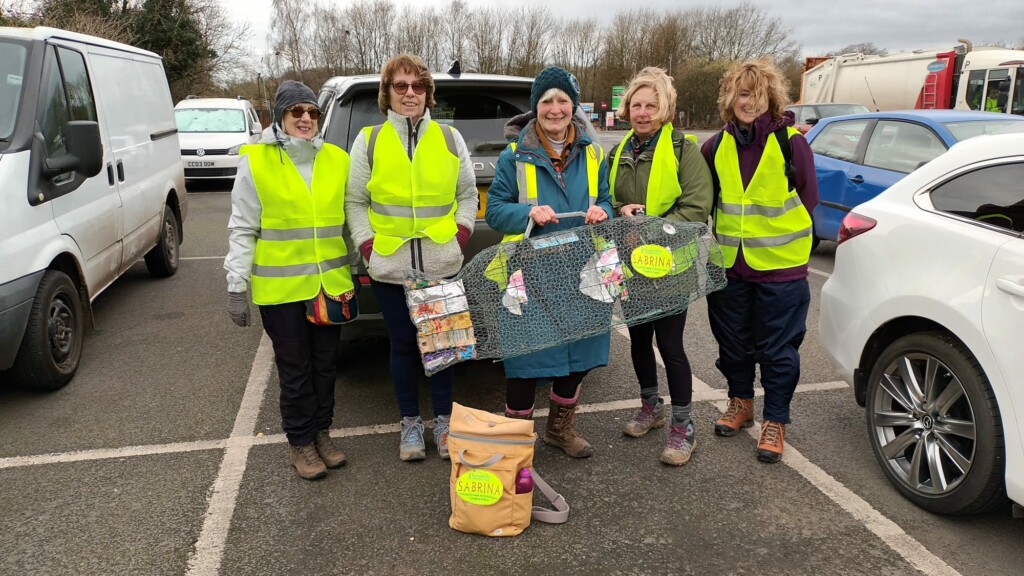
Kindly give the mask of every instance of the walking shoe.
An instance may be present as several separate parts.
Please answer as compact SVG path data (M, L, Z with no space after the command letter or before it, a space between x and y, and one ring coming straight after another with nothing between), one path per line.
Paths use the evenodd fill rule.
M573 428L573 421L577 406L576 402L569 404L561 404L551 399L548 419L543 439L544 443L561 449L568 455L575 458L588 458L594 453L593 447Z
M448 450L448 441L449 423L450 415L448 416L437 416L433 428L433 433L435 442L439 455L442 460L448 460L450 456Z
M407 461L421 460L425 459L425 445L423 436L424 426L420 416L403 418L401 422L400 451L400 460Z
M307 480L312 480L320 478L326 475L327 469L319 456L313 442L302 446L295 446L289 445L289 456L290 462L300 477Z
M673 424L670 428L667 444L660 457L661 461L666 464L674 466L681 466L687 463L696 445L695 438L695 432L692 422L688 421L682 425Z
M733 397L729 399L728 407L724 415L716 421L714 430L717 435L726 436L730 437L736 435L741 429L750 427L754 424L753 409L753 399L745 399Z
M629 423L624 426L623 433L629 436L638 438L644 436L649 430L663 426L666 422L664 406L664 400L656 396L654 396L647 400L642 400L640 409ZM649 403L649 400L654 400L653 404Z
M346 460L345 454L338 449L331 438L328 430L321 430L316 435L314 444L319 457L327 468L336 468L345 464Z
M785 425L777 422L766 420L762 422L760 435L757 447L758 455L758 459L763 462L774 463L779 462L783 454L784 444Z

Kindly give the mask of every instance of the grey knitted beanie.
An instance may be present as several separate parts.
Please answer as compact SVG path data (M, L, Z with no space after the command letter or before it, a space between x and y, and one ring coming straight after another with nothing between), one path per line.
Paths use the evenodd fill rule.
M284 112L298 104L310 104L317 107L316 96L310 88L300 82L292 80L286 80L280 84L276 92L274 108L274 116L273 121L280 125Z

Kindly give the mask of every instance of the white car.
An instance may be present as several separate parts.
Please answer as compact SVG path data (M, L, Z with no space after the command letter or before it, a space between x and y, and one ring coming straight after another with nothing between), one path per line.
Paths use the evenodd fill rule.
M1024 503L1024 246L1024 133L977 137L954 145L948 152L911 173L876 198L856 207L842 222L833 273L821 290L820 336L835 369L854 388L856 401L866 408L868 437L880 466L899 492L922 508L942 514L971 514L1005 505L1007 495L1018 507Z
M239 150L242 145L259 142L262 126L254 107L249 101L241 98L198 98L191 96L175 105L175 119L178 129L185 179L235 178L239 161Z

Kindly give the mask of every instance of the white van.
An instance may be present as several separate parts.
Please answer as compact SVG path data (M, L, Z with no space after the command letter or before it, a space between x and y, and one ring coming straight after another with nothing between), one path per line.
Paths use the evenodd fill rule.
M75 375L81 355L84 336L92 327L91 301L142 257L153 276L170 276L176 272L187 198L170 93L160 57L150 52L98 38L42 27L31 29L0 27L0 250L0 369L8 380L34 390L53 390L66 384Z
M221 178L235 178L239 161L239 150L241 146L259 141L263 129L255 109L250 101L240 98L198 98L190 96L177 104L174 110L186 179Z

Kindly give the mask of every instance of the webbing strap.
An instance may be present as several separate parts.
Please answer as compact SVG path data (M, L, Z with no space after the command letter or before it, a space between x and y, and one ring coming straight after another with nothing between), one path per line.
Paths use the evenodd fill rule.
M546 523L553 524L559 524L564 523L568 520L570 508L563 496L559 494L538 474L534 468L531 472L535 487L540 489L546 498L553 504L554 510L540 506L533 505L531 515L533 519Z

